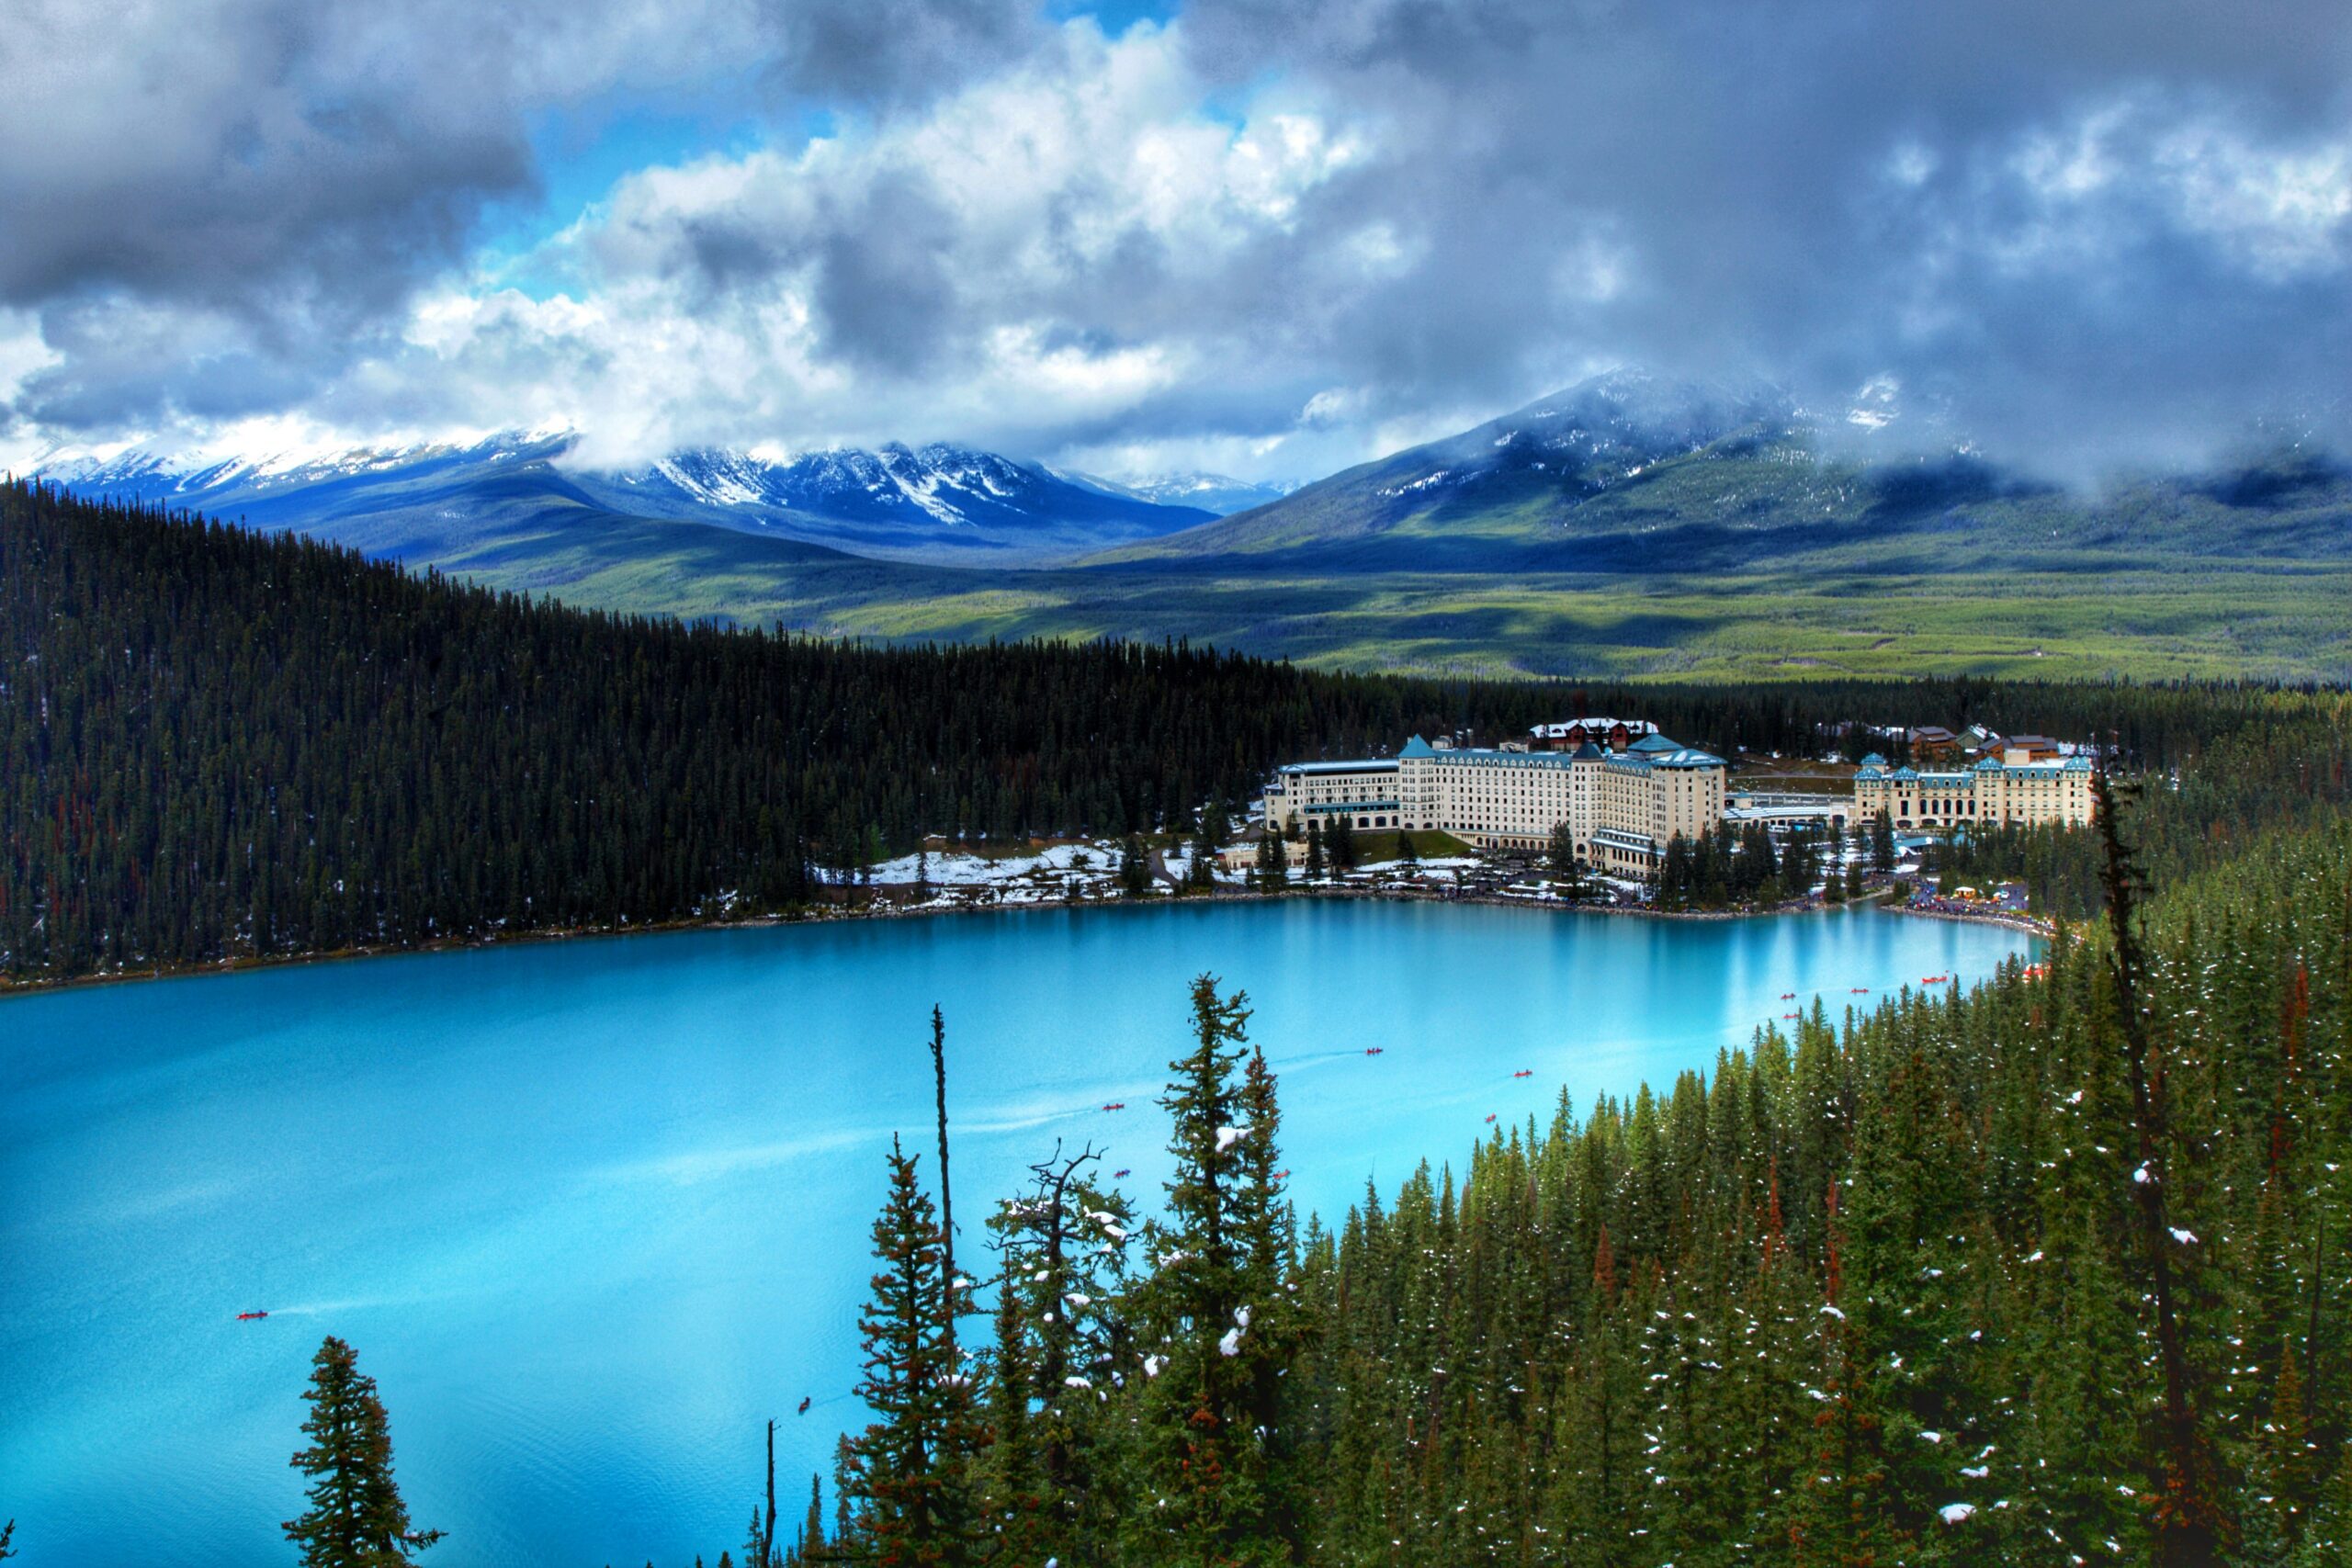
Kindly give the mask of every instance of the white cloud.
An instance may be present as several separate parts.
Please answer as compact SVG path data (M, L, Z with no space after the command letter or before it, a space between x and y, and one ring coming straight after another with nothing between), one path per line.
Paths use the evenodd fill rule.
M1886 177L1899 186L1913 188L1925 185L1938 170L1940 161L1934 150L1915 140L1907 138L1895 146L1888 155L1883 167Z
M2022 265L2051 259L2114 263L2132 247L2169 234L2211 244L2221 265L2267 283L2343 268L2352 226L2352 134L2302 141L2265 141L2200 107L2144 92L2082 112L2069 124L2026 136L2007 168L2033 203L2028 220L1984 236L1991 246Z
M0 411L4 411L17 398L28 376L58 364L62 356L43 340L37 319L31 312L0 308ZM50 442L29 429L12 438L6 424L0 423L0 468L20 468L28 466Z
M2345 263L2347 231L2352 231L2352 138L2292 148L2263 148L2224 127L2204 122L2185 127L2160 139L2151 152L2153 167L2166 179L2184 225L2227 246L2250 271L2278 279L2340 268Z
M1390 220L1298 242L1300 205L1334 175L1374 156L1368 130L1273 91L1231 122L1210 116L1174 30L1142 25L1114 39L1083 20L1063 27L1046 53L919 111L857 123L790 152L771 148L636 172L538 253L419 299L404 326L405 354L355 372L337 400L359 406L388 378L458 424L570 423L585 433L582 461L616 464L690 443L811 445L956 435L1036 450L1062 446L1067 430L1106 423L1210 378L1262 373L1266 339L1211 299L1271 247L1283 249L1328 287L1374 283L1410 265L1417 241ZM537 299L500 280L535 273L570 279L567 291Z

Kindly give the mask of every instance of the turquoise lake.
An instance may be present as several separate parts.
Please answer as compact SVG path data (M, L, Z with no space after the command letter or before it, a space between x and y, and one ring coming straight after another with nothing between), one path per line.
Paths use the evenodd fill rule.
M2030 943L2014 931L1859 911L1733 921L1661 921L1479 907L1287 901L782 927L516 946L48 994L0 1003L0 1517L16 1517L25 1568L290 1563L277 1524L300 1509L300 1394L322 1335L350 1339L390 1406L399 1475L417 1522L451 1532L425 1559L436 1568L684 1564L740 1547L761 1478L763 1421L777 1416L780 1511L795 1518L839 1431L856 1420L854 1323L891 1131L930 1149L929 1008L946 1010L961 1262L984 1264L982 1216L1052 1146L1095 1140L1131 1193L1157 1199L1167 1121L1153 1102L1184 1034L1185 981L1205 969L1251 995L1254 1035L1281 1074L1285 1157L1298 1205L1337 1217L1373 1179L1388 1191L1421 1159L1461 1162L1487 1123L1547 1117L1564 1084L1579 1106L1698 1067L1818 991L1835 1012L1933 975L1975 981Z

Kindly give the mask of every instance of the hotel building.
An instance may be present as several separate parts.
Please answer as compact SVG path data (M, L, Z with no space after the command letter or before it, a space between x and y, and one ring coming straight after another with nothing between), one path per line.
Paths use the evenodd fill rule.
M1359 830L1442 829L1478 848L1539 852L1548 849L1555 828L1567 824L1578 856L1599 870L1636 874L1652 874L1671 839L1711 833L1723 818L1727 766L1722 758L1678 744L1646 725L1595 721L1639 737L1621 750L1605 749L1588 738L1570 750L1463 748L1414 737L1396 758L1291 764L1279 770L1264 796L1264 821L1272 830L1286 831L1294 821L1346 818ZM1545 731L1567 727L1538 727L1536 742L1553 739Z
M1854 778L1855 820L1865 824L1884 813L1898 829L1946 829L1975 823L2030 825L2053 823L2078 827L2093 820L2092 764L2086 756L2053 758L2054 743L2021 737L2025 744L2014 744L1960 771L1888 769L1885 759L1874 753L1864 759Z

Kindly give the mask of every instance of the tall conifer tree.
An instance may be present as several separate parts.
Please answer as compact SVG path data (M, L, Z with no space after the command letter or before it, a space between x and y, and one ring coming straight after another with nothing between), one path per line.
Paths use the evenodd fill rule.
M1157 1268L1138 1292L1147 1472L1157 1495L1139 1523L1146 1556L1172 1564L1206 1565L1272 1562L1285 1554L1268 1490L1264 1445L1251 1405L1260 1359L1276 1354L1256 1319L1270 1305L1268 1281L1252 1265L1273 1249L1271 1127L1261 1148L1248 1146L1261 1134L1247 1121L1253 1095L1272 1108L1272 1079L1254 1091L1237 1071L1243 1060L1250 1011L1245 995L1220 996L1216 977L1203 974L1192 985L1193 1049L1170 1065L1173 1078L1160 1103L1170 1113L1174 1179L1166 1184L1168 1219L1151 1228L1148 1248Z
M444 1538L442 1530L415 1530L394 1479L388 1416L372 1379L357 1372L354 1349L342 1339L329 1336L314 1358L312 1377L305 1396L311 1409L302 1429L311 1445L295 1453L290 1464L310 1477L308 1511L281 1526L287 1537L300 1548L301 1568L407 1568L414 1554Z
M948 1292L935 1210L918 1182L918 1157L904 1154L896 1136L888 1156L889 1183L886 1201L873 1226L874 1255L882 1267L871 1279L869 1302L859 1318L865 1372L856 1390L876 1418L847 1445L846 1491L855 1499L859 1544L878 1562L899 1568L949 1568L972 1561L973 1539L969 1463L979 1437L973 1417L969 1381L957 1360L948 1324Z

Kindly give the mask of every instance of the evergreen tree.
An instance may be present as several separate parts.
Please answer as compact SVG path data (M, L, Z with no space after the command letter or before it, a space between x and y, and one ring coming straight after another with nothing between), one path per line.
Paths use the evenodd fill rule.
M2352 1561L2352 1442L2346 1442L2290 1561L2293 1568L2330 1568Z
M828 1555L820 1478L812 1473L808 1510L784 1559L787 1568L803 1568L826 1560ZM723 1552L718 1568L730 1568L729 1558ZM744 1568L756 1568L748 1559Z
M1135 1222L1129 1200L1088 1179L1100 1156L1091 1146L1071 1156L1055 1156L1032 1167L1034 1183L1021 1197L1004 1202L990 1221L1001 1266L990 1415L993 1432L988 1511L1000 1550L1019 1561L1080 1561L1115 1532L1121 1487L1114 1431L1107 1427L1102 1409L1120 1385L1128 1329L1119 1311L1126 1287L1126 1239Z
M1287 855L1283 838L1276 832L1269 830L1260 838L1257 854L1257 879L1261 891L1280 891L1288 885Z
M1345 812L1334 813L1329 819L1325 834L1325 852L1332 871L1340 874L1354 870L1359 863L1351 816Z
M933 1204L917 1182L918 1157L905 1155L895 1136L888 1157L889 1192L873 1227L874 1255L882 1267L871 1279L869 1302L859 1318L865 1370L855 1391L876 1418L847 1445L846 1495L854 1499L856 1530L861 1546L877 1562L896 1565L956 1565L972 1561L974 1528L970 1495L969 1463L979 1439L971 1409L970 1381L957 1362L950 1324L940 1232Z
M1140 837L1131 834L1123 841L1117 873L1123 896L1129 897L1144 897L1151 889L1151 875L1148 853Z
M2217 1461L2204 1413L2199 1371L2182 1321L2194 1247L2180 1245L2186 1230L2176 1224L2171 1186L2188 1150L2178 1147L2175 1136L2170 1075L2154 1053L2140 933L2136 922L2137 871L2122 841L2115 794L2103 772L2094 776L2094 801L2107 863L2106 886L2111 940L2108 968L2131 1100L2131 1129L2138 1162L2130 1181L2137 1213L2163 1386L2155 1517L2156 1561L2167 1568L2188 1568L2213 1561L2223 1536Z
M1297 1303L1295 1217L1282 1187L1289 1172L1279 1168L1281 1115L1276 1078L1261 1050L1253 1047L1243 1064L1237 1108L1239 1117L1232 1152L1238 1156L1230 1173L1233 1224L1242 1283L1239 1294L1251 1310L1237 1348L1249 1378L1246 1393L1251 1427L1267 1451L1270 1472L1294 1449L1295 1434L1287 1429L1281 1394L1283 1382L1312 1328ZM1268 1491L1278 1506L1287 1476L1274 1475Z
M1564 821L1555 826L1549 838L1548 859L1553 869L1563 874L1573 874L1577 868L1577 859L1573 830L1570 825Z
M1230 818L1222 803L1213 800L1200 809L1196 832L1191 849L1192 885L1200 889L1213 888L1214 879L1211 872L1219 852L1229 840L1231 833Z
M414 1554L443 1539L445 1531L414 1529L393 1476L388 1415L372 1379L357 1372L352 1347L330 1335L314 1358L312 1377L304 1395L311 1408L302 1428L311 1444L292 1456L291 1466L310 1477L308 1511L281 1526L286 1536L300 1548L302 1568L405 1568Z
M1284 1282L1265 1278L1275 1243L1270 1148L1250 1146L1252 1139L1271 1138L1245 1120L1253 1098L1272 1110L1271 1078L1255 1088L1239 1077L1249 1012L1246 996L1221 997L1215 977L1203 974L1192 985L1193 1049L1170 1065L1173 1079L1160 1103L1170 1114L1174 1179L1166 1185L1168 1218L1150 1228L1148 1247L1157 1267L1136 1292L1145 1473L1155 1496L1129 1522L1138 1553L1148 1560L1187 1565L1272 1562L1286 1556L1253 1404L1265 1361L1281 1354L1257 1323Z
M1223 802L1213 799L1200 809L1197 843L1212 856L1226 845L1231 835L1231 817Z

